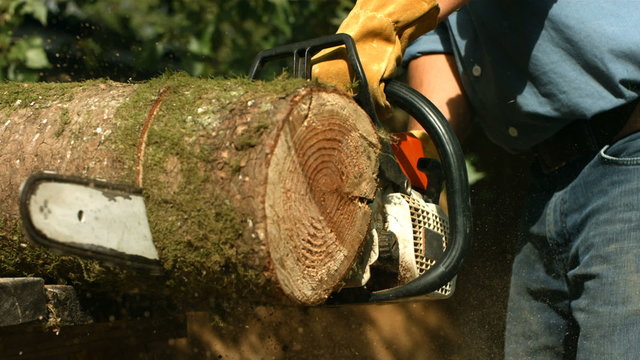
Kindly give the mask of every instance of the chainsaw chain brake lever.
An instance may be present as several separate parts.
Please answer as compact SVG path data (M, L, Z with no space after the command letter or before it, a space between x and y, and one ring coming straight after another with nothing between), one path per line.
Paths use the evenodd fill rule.
M414 117L434 141L441 159L444 178L437 182L447 181L446 191L449 211L450 242L441 259L426 272L405 284L394 288L372 292L358 298L355 302L373 302L390 301L428 294L435 291L453 279L471 247L471 210L469 198L468 178L462 150L455 134L446 119L430 101L417 91L398 81L390 80L385 87L385 94L392 105L398 107ZM335 34L261 51L254 60L249 75L250 79L256 79L266 63L272 60L287 58L293 58L293 76L311 79L312 58L322 50L338 46L345 46L347 58L358 84L358 89L353 98L367 113L378 128L382 128L382 123L378 119L363 68L358 56L353 38L346 34ZM405 193L410 192L410 186L395 159L389 143L383 142L380 170L381 176L392 182L399 191Z

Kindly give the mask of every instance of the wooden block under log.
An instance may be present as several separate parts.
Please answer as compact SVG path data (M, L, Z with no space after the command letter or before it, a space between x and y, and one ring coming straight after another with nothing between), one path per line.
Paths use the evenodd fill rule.
M45 288L49 311L49 321L57 326L68 325L79 325L92 323L93 321L91 317L82 307L75 290L72 286L66 285L46 285Z
M46 299L44 289L44 280L40 278L0 278L0 327L27 323L44 320L47 314Z

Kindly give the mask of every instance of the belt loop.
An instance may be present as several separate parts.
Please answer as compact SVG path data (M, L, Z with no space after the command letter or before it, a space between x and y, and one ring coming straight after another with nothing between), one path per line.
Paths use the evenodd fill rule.
M602 145L600 144L592 126L593 126L592 121L582 121L582 125L581 128L583 129L584 135L586 142L586 144L591 151L599 151Z

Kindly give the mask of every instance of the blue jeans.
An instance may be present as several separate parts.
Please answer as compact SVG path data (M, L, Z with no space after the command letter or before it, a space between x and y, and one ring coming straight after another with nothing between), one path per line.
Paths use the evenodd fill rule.
M591 157L569 165L552 174L535 176L523 219L526 230L514 262L508 308L505 353L506 359L640 359L640 133L634 133L620 140Z

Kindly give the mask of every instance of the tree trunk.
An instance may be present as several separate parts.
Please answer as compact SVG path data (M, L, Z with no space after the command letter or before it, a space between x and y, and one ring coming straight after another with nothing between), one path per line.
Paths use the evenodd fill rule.
M339 287L358 253L368 227L370 215L367 203L373 198L376 186L378 137L368 117L349 96L330 88L309 85L299 80L284 80L268 83L239 80L203 80L175 74L139 84L124 84L105 81L63 84L0 84L0 250L0 276L40 275L50 282L64 282L101 289L112 287L169 295L191 303L220 297L231 301L240 297L275 303L320 304ZM70 257L56 257L28 245L19 225L17 198L20 184L31 174L45 170L143 187L153 238L166 274L153 279L124 270L116 271Z

